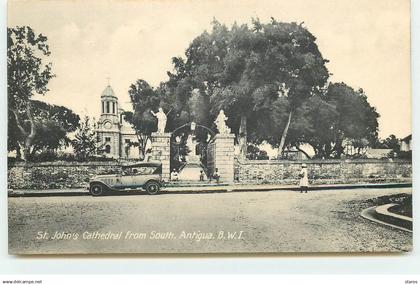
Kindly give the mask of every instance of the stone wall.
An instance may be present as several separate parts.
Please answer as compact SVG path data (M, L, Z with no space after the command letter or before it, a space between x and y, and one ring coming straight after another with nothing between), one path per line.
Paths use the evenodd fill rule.
M86 188L88 185L87 179L93 175L121 172L121 164L117 162L88 162L84 163L72 162L61 162L25 163L12 163L8 165L8 189L31 189L35 190L50 189L75 188Z
M98 174L116 173L121 171L121 162L88 162L84 163L70 162L19 163L9 163L8 168L8 189L35 189L39 190L46 189L79 188L84 188L88 186L87 179ZM411 182L412 172L412 162L401 160L390 161L386 160L330 160L314 161L306 161L310 182L312 184L335 184L358 183ZM297 184L302 162L290 161L241 161L235 160L235 166L234 173L235 181L243 183L264 183Z
M363 160L314 160L304 161L307 165L309 179L311 184L341 184L395 182L411 182L412 172L412 165L410 161L402 160L380 160L367 159ZM294 184L298 184L298 175L301 169L301 162L293 161L270 161L272 160L253 161L247 160L243 161L235 160L235 181L243 183L267 183Z

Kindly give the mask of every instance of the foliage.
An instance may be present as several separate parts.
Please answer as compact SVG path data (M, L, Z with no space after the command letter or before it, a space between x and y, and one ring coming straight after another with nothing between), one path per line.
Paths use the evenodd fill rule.
M253 144L247 146L247 159L252 160L268 160L269 158L269 157L266 151L260 149L255 145L251 145Z
M377 140L375 144L377 148L388 149L392 149L391 153L389 154L389 158L398 158L411 160L412 158L412 151L401 151L401 143L402 143L401 139L399 139L393 134L382 140Z
M51 150L46 150L39 153L32 154L30 157L30 161L33 162L43 162L64 161L69 161L67 162L77 161L76 157L73 154L69 153L58 153L57 151ZM16 160L14 161L18 161L20 160Z
M213 122L219 111L223 109L229 118L227 123L238 138L241 150L241 157L246 157L247 145L257 145L265 141L277 148L280 157L285 148L293 146L308 156L300 147L307 143L313 147L318 158L341 158L345 142L351 141L352 146L360 150L367 144L372 145L377 138L378 124L377 120L379 116L374 107L369 104L366 95L362 89L356 91L344 83L328 83L329 74L325 64L328 62L321 54L316 43L316 38L300 23L282 23L273 19L268 23L262 23L257 19L253 19L252 25L234 25L230 28L214 20L210 32L205 31L194 39L185 51L185 58L177 57L172 58L173 72L168 72L169 80L154 89L141 79L130 90L130 96L135 95L132 100L135 110L133 115L137 120L131 119L138 128L143 126L147 129L138 129L138 133L149 134L151 125L156 125L154 120L148 120L149 110L162 106L169 113L167 130L171 131L187 122L193 121L215 130Z
M56 151L48 150L47 150L37 154L33 154L31 155L29 160L32 162L41 162L54 161L58 160L58 155Z
M89 116L85 116L81 124L77 129L75 134L75 138L70 142L73 147L76 159L81 160L85 160L90 158L97 153L98 145L98 139L97 135L95 131L95 125L91 123Z
M397 153L400 151L401 145L401 140L397 138L394 134L393 134L388 137L384 139L379 143L378 147L386 149L392 149L393 151L393 152Z
M134 112L124 112L124 119L132 125L136 132L139 143L139 150L140 158L144 159L147 143L150 139L152 131L156 131L156 120L151 112L152 110L156 111L160 104L160 99L157 91L152 88L145 80L138 80L133 84L131 85L128 92L133 106Z
M54 162L58 161L73 162L83 162L90 161L88 162L116 161L116 159L110 157L102 156L91 156L87 159L82 159L78 158L72 153L59 153L56 151L47 150L42 152L41 152L30 156L30 162ZM8 163L21 162L23 161L18 159L14 157L8 157Z
M303 103L296 111L296 120L292 123L290 133L289 140L292 145L297 146L307 143L312 146L315 152L315 158L340 158L343 153L345 143L359 150L355 152L362 154L360 150L374 144L377 139L378 133L378 124L377 120L379 116L374 107L369 104L363 90L355 91L350 87L343 83L331 83L328 87L325 93L313 96Z
M210 112L209 116L205 121L213 121L220 109L224 109L229 118L229 125L237 135L243 138L241 143L246 143L249 135L250 141L255 143L261 140L266 140L274 144L284 144L287 130L292 119L291 113L306 99L323 88L328 77L328 72L325 66L326 61L322 57L315 43L315 37L305 28L301 24L291 23L280 23L273 19L269 24L261 24L257 18L251 28L246 25L233 25L231 29L214 20L211 33L205 32L193 40L186 52L186 60L179 58L173 58L175 73L169 73L170 79L167 86L180 102L187 101L193 89L199 89L201 94L209 99L203 100Z
M338 83L334 84L330 84L326 94L327 101L336 105L336 108L339 115L337 120L333 125L335 132L335 146L336 156L340 157L342 150L342 142L344 138L359 140L365 138L371 143L375 141L378 135L378 120L379 115L376 111L376 109L369 104L367 100L367 97L362 89L355 91L350 87L343 83Z
M41 34L37 35L29 26L7 28L7 56L8 84L7 88L8 94L8 99L9 137L8 141L9 151L16 150L19 154L22 147L25 160L29 157L37 132L37 127L38 117L33 112L32 102L31 98L36 94L44 95L48 91L47 84L54 75L51 71L51 63L44 63L45 58L50 55L49 47L47 43L47 37Z
M33 100L31 100L31 112L34 118L34 130L35 134L32 141L32 145L29 147L26 160L31 160L33 157L41 152L53 152L60 148L68 146L71 140L67 137L68 133L75 131L79 124L79 116L66 107L48 104L44 102ZM21 135L14 143L18 144L23 143ZM26 121L30 120L24 113L21 117ZM10 123L14 124L16 120L12 119ZM8 139L11 140L12 135L9 135Z
M31 156L40 151L51 150L56 150L62 147L66 147L70 144L70 140L67 136L68 133L74 132L79 125L80 117L69 109L62 106L52 105L39 101L32 101L33 113L36 118L36 122L35 127L36 131L31 152Z

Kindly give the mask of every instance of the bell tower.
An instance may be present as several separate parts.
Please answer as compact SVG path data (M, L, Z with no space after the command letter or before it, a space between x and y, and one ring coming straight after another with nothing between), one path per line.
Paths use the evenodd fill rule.
M118 109L118 99L110 85L108 85L102 93L101 96L101 114L100 118L98 122L98 136L103 154L109 157L118 158L120 157L120 151L119 147L120 141L119 133L120 129Z

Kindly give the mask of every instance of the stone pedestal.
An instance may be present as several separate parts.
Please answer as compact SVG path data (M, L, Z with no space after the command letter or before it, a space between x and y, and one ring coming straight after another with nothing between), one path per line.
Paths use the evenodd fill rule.
M209 170L209 174L213 174L217 167L220 177L220 181L227 182L234 182L234 140L235 134L217 134L212 142L208 144L207 153L207 165Z
M183 168L179 174L179 180L184 181L200 181L200 176L202 170L204 175L204 180L207 180L207 175L206 175L204 170L202 167L200 160L200 156L196 155L189 155L187 156L186 157L186 164Z
M171 133L160 133L154 132L151 136L151 144L152 148L151 159L154 161L158 161L162 163L162 178L166 181L168 181L170 177L170 143Z

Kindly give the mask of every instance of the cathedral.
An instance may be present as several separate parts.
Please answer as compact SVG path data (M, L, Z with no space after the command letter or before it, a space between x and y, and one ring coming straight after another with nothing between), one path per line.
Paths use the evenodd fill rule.
M101 152L107 157L118 159L139 159L139 149L131 144L139 141L138 140L135 131L128 122L126 122L123 115L124 111L123 109L119 107L118 99L110 85L108 85L102 93L101 96L101 115L97 124L97 131Z

